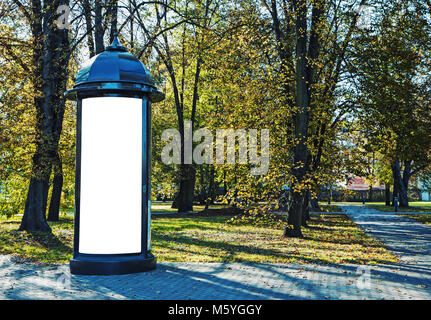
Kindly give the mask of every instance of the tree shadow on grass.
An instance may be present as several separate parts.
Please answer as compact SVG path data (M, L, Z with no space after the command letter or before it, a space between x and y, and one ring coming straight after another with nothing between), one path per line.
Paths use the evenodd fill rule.
M13 221L7 220L9 221L0 221L0 225L10 226L15 225L18 227L20 222L21 221Z
M353 221L345 214L328 215L322 214L321 215L313 216L313 217L310 221L310 225L317 224L321 224L325 226L326 227L351 227L355 225Z
M184 252L186 254L194 254L199 253L217 258L221 257L208 252L208 248L216 249L225 251L226 254L216 261L227 262L254 262L247 258L238 257L238 253L243 253L262 256L262 260L266 261L265 257L269 260L280 260L280 263L285 263L291 261L302 263L329 264L327 260L317 257L308 257L300 252L291 252L287 253L274 249L268 249L251 246L234 244L220 241L213 241L195 238L182 235L163 235L163 241L167 243L173 243L172 250ZM188 250L175 245L179 243L191 246L201 247L203 251L197 252L194 250ZM373 257L372 262L386 264L389 262L388 261ZM353 258L343 258L344 263L355 263L357 259ZM154 243L157 243L157 235L153 235ZM187 261L186 257L183 261Z
M53 233L39 232L27 232L28 239L38 244L47 249L52 249L54 248L61 251L70 251L71 253L72 248L63 242L57 235Z
M62 241L56 234L43 232L26 232L25 236L26 238L24 241L28 243L29 246L35 246L33 253L35 260L41 260L47 263L56 263L60 260L64 260L68 256L72 254L73 252L72 246L67 245L64 240ZM38 252L37 246L46 250L46 252Z
M309 225L303 230L319 231L329 232L333 231L333 229L325 227Z
M264 249L251 246L233 244L225 242L219 241L213 241L201 239L198 239L181 235L182 236L174 235L176 236L163 235L163 240L169 243L175 243L172 247L173 250L192 253L196 252L177 247L174 245L179 243L201 247L204 250L209 248L214 249L222 250L227 252L227 254L220 258L222 262L243 261L248 261L237 257L233 257L238 253L246 253L260 255L270 257L278 257L284 259L294 258L296 254L291 255L283 253L277 250L271 249ZM153 236L153 239L156 241L157 236ZM310 259L309 261L315 262ZM207 255L206 251L204 254Z
M158 222L157 225L153 225L152 229L157 232L175 232L187 230L192 229L198 229L199 231L206 230L218 230L221 226L225 226L225 222L229 217L219 217L218 221L213 221L216 219L206 217L202 217L202 219L197 218L199 217L194 218L186 217L188 218L180 217L179 216L177 221L173 217L166 221L159 221L163 218L155 218L157 219L152 218L153 222ZM205 225L209 223L216 226ZM198 223L202 221L204 223Z
M330 239L321 239L317 237L304 236L303 238L304 240L313 241L321 241L327 244L348 245L360 245L369 248L386 248L385 246L381 244L376 240L364 234L360 234L355 236L351 238L343 238L345 239L336 238L335 236ZM362 237L359 239L357 238Z

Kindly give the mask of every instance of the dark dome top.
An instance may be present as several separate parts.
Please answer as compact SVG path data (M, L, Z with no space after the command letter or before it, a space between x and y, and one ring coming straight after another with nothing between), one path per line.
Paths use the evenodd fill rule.
M154 80L146 67L134 56L126 51L124 47L120 46L116 37L112 45L106 48L106 50L90 59L86 64L78 73L75 82L75 87L79 86L85 83L96 82L125 82L136 83L153 87L155 87Z
M153 79L147 68L135 57L127 51L125 47L121 46L116 35L115 35L113 43L107 47L105 51L91 58L78 73L75 80L74 88L65 93L66 98L73 99L77 98L77 94L81 97L98 96L106 94L113 94L139 96L149 96L152 102L161 102L164 98L164 94L157 90Z

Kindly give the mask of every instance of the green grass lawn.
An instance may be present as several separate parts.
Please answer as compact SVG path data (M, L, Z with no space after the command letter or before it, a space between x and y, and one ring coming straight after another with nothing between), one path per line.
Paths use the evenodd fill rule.
M409 207L407 208L403 208L399 207L398 210L400 212L430 212L431 214L431 202L428 202L423 201L419 202L409 202ZM384 202L368 202L370 203L366 203L366 205L378 210L388 212L394 212L394 207L390 206L386 206Z
M409 214L407 215L398 215L400 216L409 218L419 222L424 223L430 225L431 225L431 214Z
M410 204L408 205L415 206L430 206L431 208L431 201L412 201L408 203ZM366 202L367 205L385 205L385 202Z
M309 229L304 229L304 239L287 239L282 237L283 230L275 227L258 227L248 224L234 225L226 222L233 216L189 217L165 217L152 216L152 251L160 262L192 261L197 262L250 262L283 263L291 262L304 263L353 263L357 264L394 263L398 259L385 249L382 243L368 236L345 215L335 215L313 214ZM66 263L72 255L73 227L73 218L69 216L61 216L61 222L50 223L54 234L17 232L21 217L0 219L0 253L17 255L38 263Z
M19 228L20 222L22 217L13 217L8 219L4 217L0 217L0 254L13 254L25 259L28 259L35 262L52 263L59 263L66 262L72 257L73 237L73 216L67 216L61 215L59 222L49 222L53 232L52 234L39 232L31 233L15 231Z

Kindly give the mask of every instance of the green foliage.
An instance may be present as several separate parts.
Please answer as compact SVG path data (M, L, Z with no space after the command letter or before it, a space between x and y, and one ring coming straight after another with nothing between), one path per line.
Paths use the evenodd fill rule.
M358 119L362 136L365 140L364 148L370 152L378 151L383 162L382 169L396 159L403 161L413 161L416 168L430 164L431 135L429 128L431 121L430 113L431 99L428 83L431 69L428 40L431 29L426 17L419 2L400 2L392 4L381 15L372 32L363 33L358 40L354 49L355 58L351 70L355 77L361 105L358 115ZM385 182L390 180L386 169L386 173L382 172L381 179Z
M17 177L13 179L4 180L0 186L0 216L5 215L3 216L10 217L20 212L23 212L25 204L27 193L27 186L28 180Z
M11 216L23 211L30 172L31 157L34 147L32 143L35 133L34 127L35 121L35 113L32 107L32 86L27 73L12 57L16 55L21 57L21 63L29 64L30 49L26 46L19 47L11 46L10 51L0 44L0 169L0 215ZM21 21L14 21L4 25L0 19L0 28L2 37L9 38L11 42L19 42L18 30L24 26Z

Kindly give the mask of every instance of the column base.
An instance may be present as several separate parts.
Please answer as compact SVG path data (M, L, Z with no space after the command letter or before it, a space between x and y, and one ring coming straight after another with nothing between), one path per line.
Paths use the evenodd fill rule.
M156 268L156 259L152 254L142 255L87 255L79 254L70 260L70 271L72 274L83 275L117 275L135 273L143 272L153 270Z

